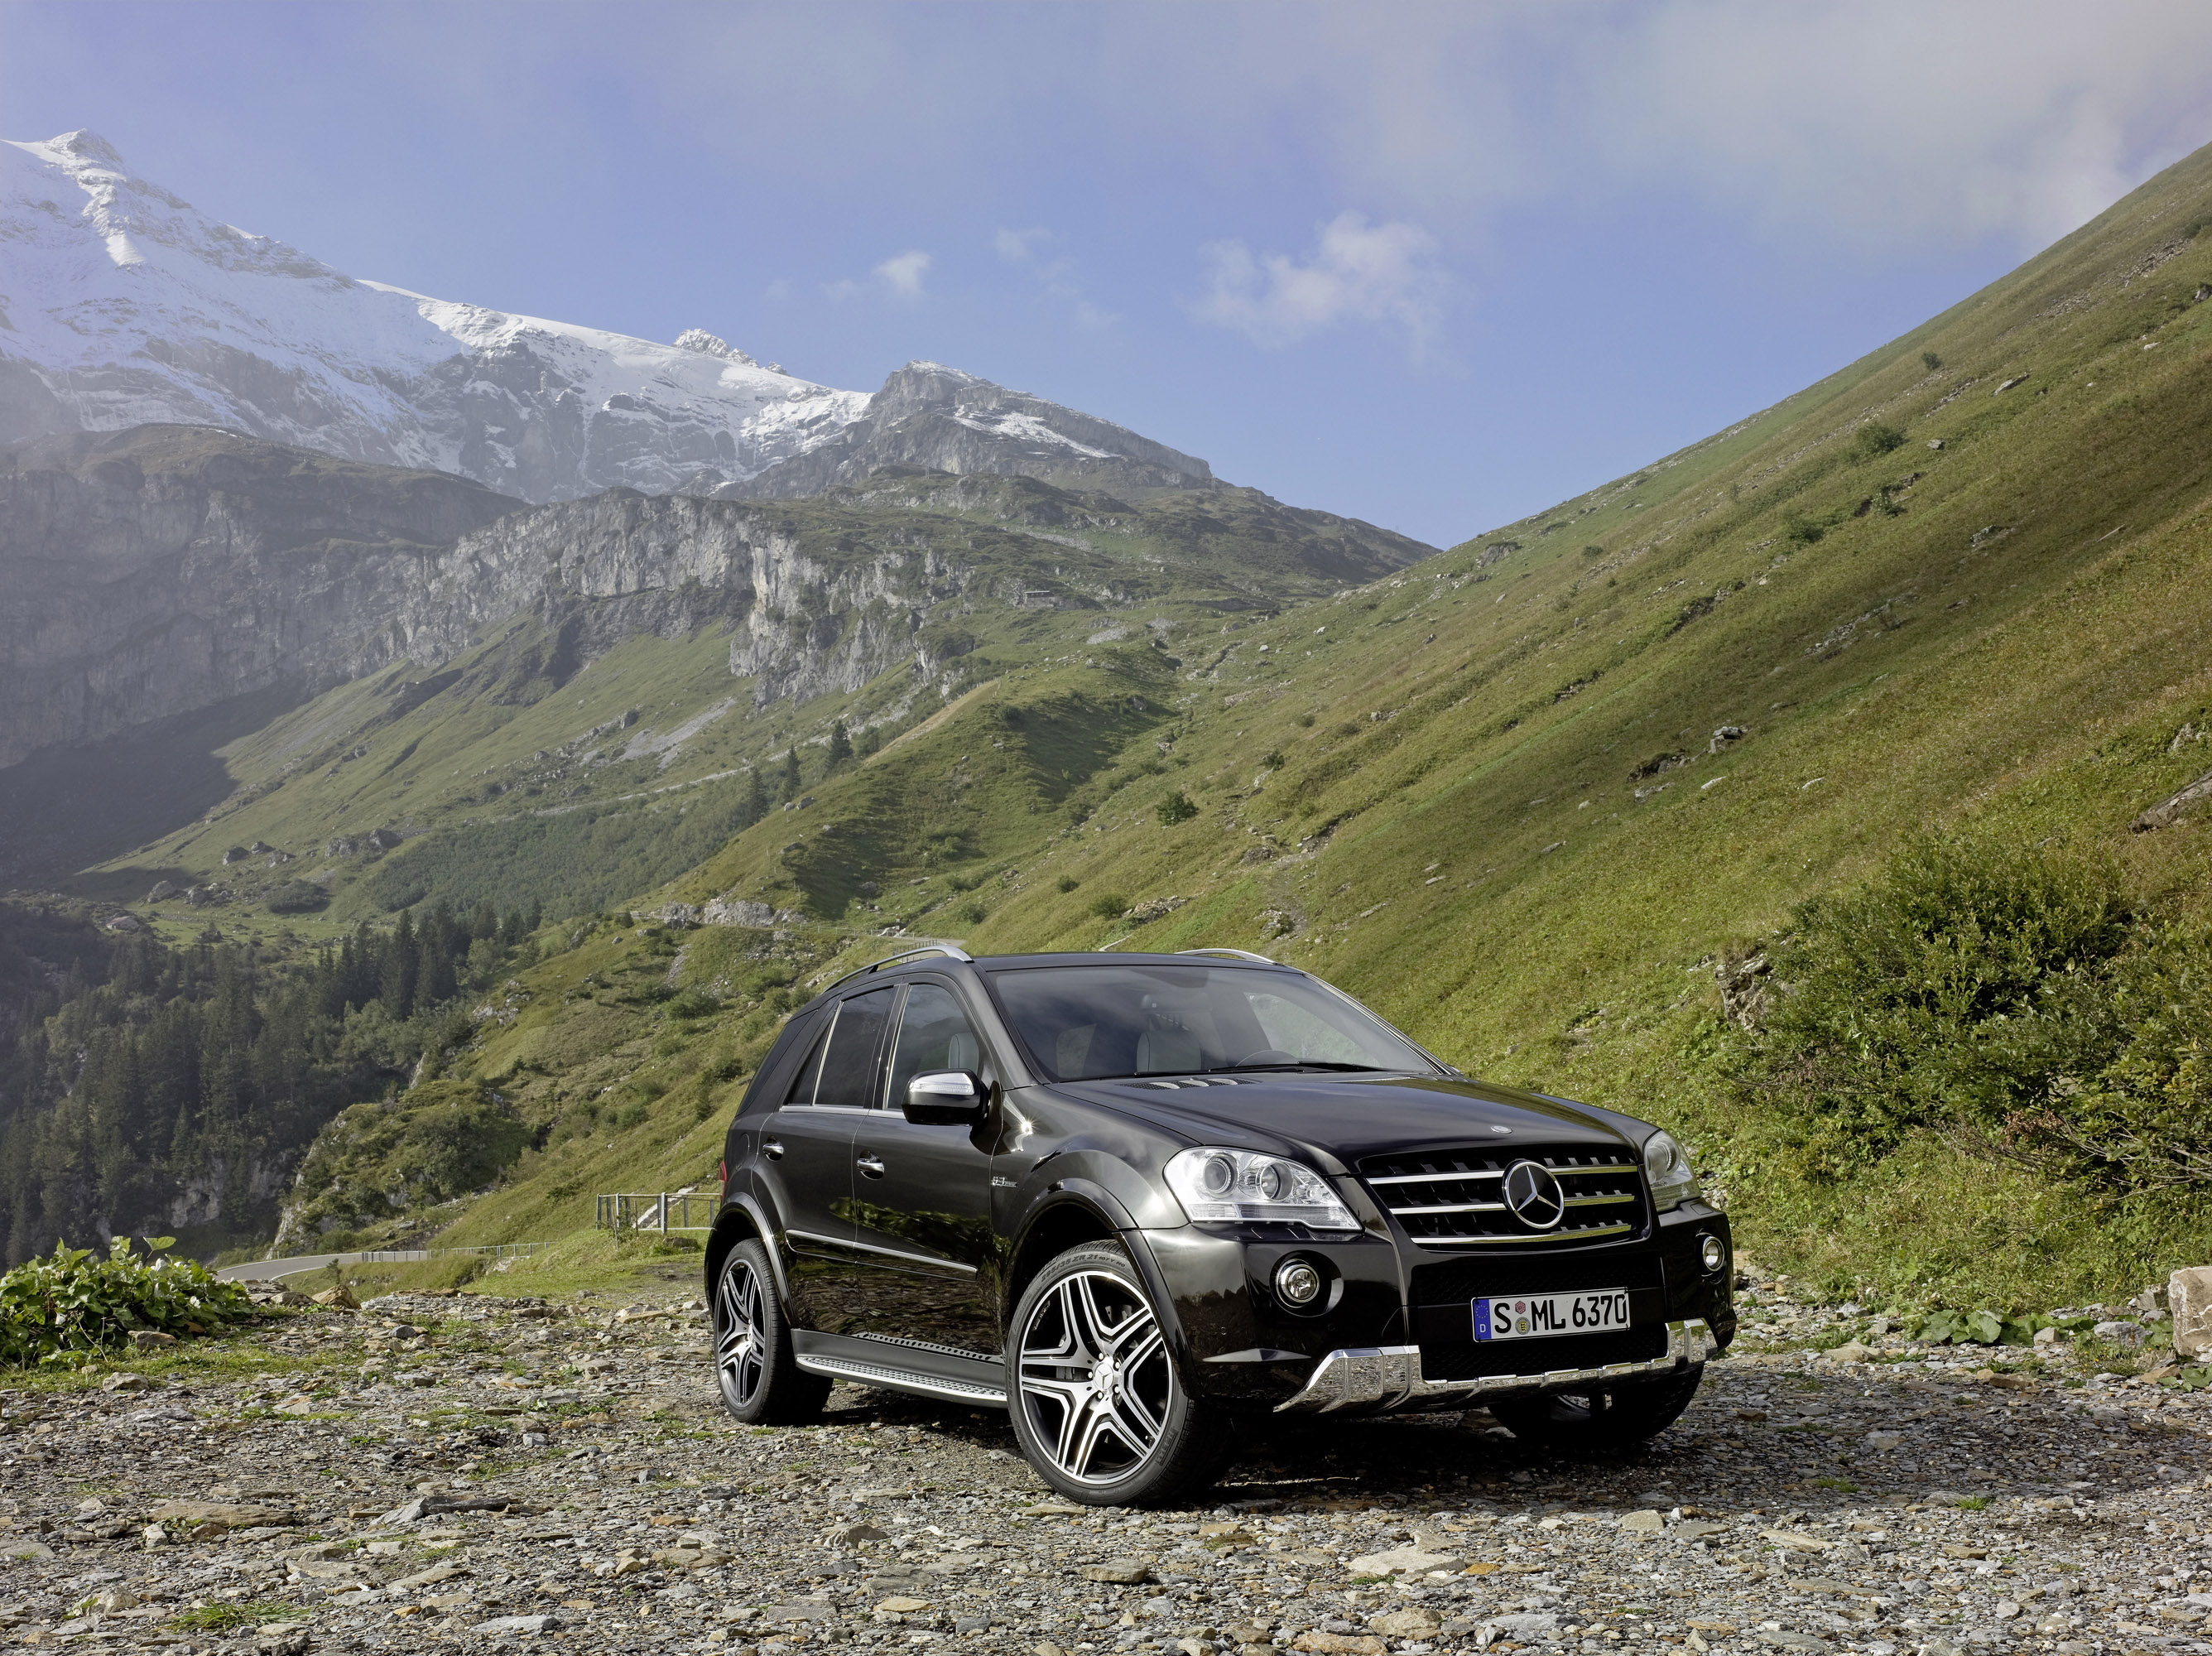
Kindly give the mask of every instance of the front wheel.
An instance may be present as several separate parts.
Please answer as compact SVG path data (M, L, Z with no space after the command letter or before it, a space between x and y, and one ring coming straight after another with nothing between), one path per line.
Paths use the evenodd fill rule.
M1699 1364L1680 1374L1622 1384L1608 1389L1496 1400L1488 1405L1493 1416L1522 1441L1560 1451L1601 1452L1626 1451L1658 1434L1685 1411L1701 1384L1703 1367Z
M724 1406L735 1418L750 1424L775 1425L800 1423L818 1416L832 1382L799 1369L764 1244L748 1237L732 1248L721 1266L712 1307L717 1380Z
M1025 1457L1048 1483L1066 1497L1093 1506L1157 1503L1211 1481L1226 1461L1232 1442L1227 1421L1218 1410L1191 1397L1182 1383L1148 1291L1127 1254L1115 1244L1081 1245L1055 1257L1029 1283L1016 1308L1009 1350L1010 1414Z

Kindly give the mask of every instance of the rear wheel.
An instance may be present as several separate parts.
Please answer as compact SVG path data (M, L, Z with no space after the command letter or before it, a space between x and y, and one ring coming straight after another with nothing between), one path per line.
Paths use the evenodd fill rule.
M810 1420L819 1414L832 1384L827 1378L806 1373L797 1367L766 1249L757 1239L748 1238L733 1247L721 1266L714 1298L713 1316L717 1383L725 1406L734 1417L751 1424L793 1424Z
M1656 1435L1684 1412L1702 1383L1701 1364L1680 1374L1622 1384L1607 1389L1564 1392L1492 1401L1489 1406L1492 1416L1522 1440L1565 1452L1615 1452L1631 1448Z
M1233 1447L1229 1421L1218 1410L1191 1397L1182 1380L1148 1290L1121 1247L1096 1242L1060 1254L1030 1282L1016 1308L1009 1350L1010 1413L1026 1458L1054 1489L1073 1500L1093 1505L1152 1504L1212 1481Z

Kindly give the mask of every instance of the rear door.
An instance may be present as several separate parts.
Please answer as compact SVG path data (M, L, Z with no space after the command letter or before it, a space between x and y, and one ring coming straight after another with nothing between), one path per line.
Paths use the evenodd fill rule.
M866 1293L851 1330L981 1355L1000 1350L1002 1261L992 1212L990 1176L1000 1120L996 1068L975 1023L951 983L924 977L906 988L878 1105L861 1117L854 1140L855 1171L852 1202ZM994 1104L984 1123L975 1127L916 1125L904 1120L902 1107L907 1083L917 1074L957 1069L981 1075Z
M848 997L837 1006L780 1106L761 1128L762 1167L778 1214L792 1318L797 1327L833 1333L844 1331L855 1315L857 1252L852 1209L854 1136L868 1100L879 1091L883 1047L898 990L890 985Z

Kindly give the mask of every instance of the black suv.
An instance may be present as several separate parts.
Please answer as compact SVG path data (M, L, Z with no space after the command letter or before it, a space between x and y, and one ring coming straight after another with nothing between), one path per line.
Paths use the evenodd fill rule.
M727 1135L724 1196L706 1258L720 1387L729 1410L749 1422L804 1419L839 1379L1009 1410L1026 1457L1058 1491L1095 1505L1164 1500L1220 1470L1236 1415L1486 1406L1516 1434L1562 1444L1630 1445L1674 1420L1734 1330L1729 1222L1701 1197L1684 1150L1665 1132L1612 1111L1468 1080L1329 985L1303 971L1236 951L973 957L942 946L886 960L840 980L790 1020L750 1087Z

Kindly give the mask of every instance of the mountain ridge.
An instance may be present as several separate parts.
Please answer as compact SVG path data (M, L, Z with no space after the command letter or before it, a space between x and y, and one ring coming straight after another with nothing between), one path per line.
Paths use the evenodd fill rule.
M672 344L448 300L347 275L284 243L220 222L133 170L100 135L82 130L46 141L0 143L0 236L10 248L9 291L0 301L0 444L73 429L112 430L150 423L212 424L368 463L453 472L539 505L615 488L797 497L891 460L1133 490L1211 486L1206 464L1098 418L930 362L895 369L877 394L840 390L791 375L702 329L686 329Z

